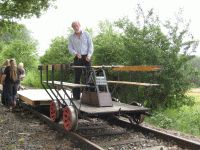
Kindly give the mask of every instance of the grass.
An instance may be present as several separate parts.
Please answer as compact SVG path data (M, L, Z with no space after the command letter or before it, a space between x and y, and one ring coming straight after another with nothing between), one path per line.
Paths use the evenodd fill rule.
M172 109L172 108L164 110L159 110L153 113L154 114L150 117L146 117L145 121L156 126L167 129L171 129L197 136L199 136L200 138L200 91L198 92L191 92L191 91L186 94L195 98L195 105L193 106L183 106L177 109Z
M37 88L41 88L42 87L40 81L40 75L38 70L34 71L36 70L31 70L33 71L29 71L26 76L22 82L22 84L28 86Z

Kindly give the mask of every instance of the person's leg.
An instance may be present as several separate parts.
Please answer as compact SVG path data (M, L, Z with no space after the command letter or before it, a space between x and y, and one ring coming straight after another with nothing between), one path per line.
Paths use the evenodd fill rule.
M77 68L75 69L74 70L74 74L75 78L74 79L74 83L80 84L81 75L82 73L82 69L78 68ZM80 99L80 88L73 88L73 98L76 99ZM77 58L74 58L74 65L77 66L81 66L82 64L81 65L81 60Z
M18 87L19 84L12 84L12 95L13 103L13 107L16 107L16 98Z
M21 90L20 89L20 85L21 87L20 83L21 82L17 83L16 84L17 91Z
M1 97L1 101L3 105L6 105L6 102L4 96L5 98L4 94L5 96L4 92L5 94L4 85L2 85L2 90Z
M4 90L4 96L5 102L9 110L10 109L12 108L12 88L11 84L7 83L6 85L5 83Z
M82 70L80 69L76 69L75 72L75 83L80 84L80 80L82 72ZM80 99L80 88L74 88L73 91L73 97L76 99Z
M83 61L83 65L87 67L89 67L83 70L84 78L85 82L84 80L85 84L87 84L89 76L89 72L90 68L89 68L91 65L91 63L87 61L86 60L85 58Z

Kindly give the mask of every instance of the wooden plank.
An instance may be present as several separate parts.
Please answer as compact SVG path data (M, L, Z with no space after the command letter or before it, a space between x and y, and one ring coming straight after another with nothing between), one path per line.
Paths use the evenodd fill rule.
M34 101L33 101L26 97L21 95L19 95L19 99L22 100L27 104L31 105L35 105Z
M140 86L159 86L159 84L143 83L137 82L120 81L107 81L107 83L116 84L122 84L127 85Z
M49 105L49 103L51 100L50 96L47 93L44 89L30 89L28 90L22 90L17 92L17 95L18 93L20 99L26 103L32 105L40 105L40 103L47 105Z
M136 66L132 66L116 65L103 65L99 66L90 66L93 68L97 68L95 69L102 68L110 68L114 71L144 71L142 72L149 71L156 71L161 69L161 67L159 66L148 66L142 65Z
M30 105L36 106L37 105L49 105L51 100L52 100L50 96L48 94L44 89L31 89L27 90L22 90L17 92L17 93L19 96L20 100L21 100ZM69 101L66 95L63 91L64 90L60 90L58 91L62 98ZM50 90L48 89L49 92L54 100L56 100L56 97L52 94ZM71 98L71 91L67 90L65 91ZM61 99L58 95L57 93L56 95L58 99ZM54 91L53 89L54 93L56 93L55 89Z
M59 81L54 81L54 85L55 85L67 87L73 88L82 87L89 87L89 85L80 84L70 83L66 82L62 82L62 86L61 84L61 82ZM53 82L51 81L46 82L48 81L42 81L45 83L53 84Z
M143 71L141 72L150 71L156 71L161 69L161 67L159 66L115 66L117 67L113 67L112 70L115 71Z

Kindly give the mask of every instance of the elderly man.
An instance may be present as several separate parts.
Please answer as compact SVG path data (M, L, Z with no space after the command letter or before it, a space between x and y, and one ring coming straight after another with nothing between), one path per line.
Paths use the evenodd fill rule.
M77 21L73 21L71 27L73 28L74 32L69 38L69 42L68 47L69 51L73 56L74 54L74 65L79 66L88 66L92 65L90 63L91 57L93 53L93 43L91 38L88 33L82 30L81 27L80 23ZM82 74L82 70L81 68L77 68L76 70L75 68L75 83L80 84L81 74ZM76 99L80 99L80 88L74 88L73 91L73 98Z

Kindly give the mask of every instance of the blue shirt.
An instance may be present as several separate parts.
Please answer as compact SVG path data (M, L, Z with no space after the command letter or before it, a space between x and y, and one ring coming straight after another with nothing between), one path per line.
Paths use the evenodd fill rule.
M69 52L73 55L79 54L83 55L87 55L87 57L91 57L93 53L93 43L88 33L84 31L81 31L80 39L75 33L70 36L69 38L69 42L68 46Z

